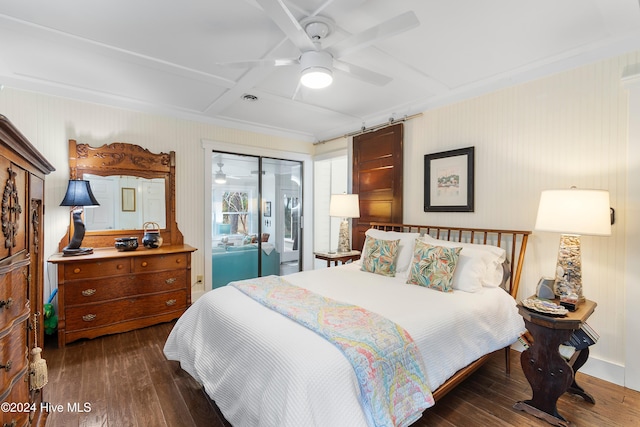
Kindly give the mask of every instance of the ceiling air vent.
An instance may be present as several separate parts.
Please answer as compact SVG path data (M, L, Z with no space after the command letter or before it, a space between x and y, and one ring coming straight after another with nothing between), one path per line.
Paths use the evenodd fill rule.
M245 94L243 95L242 96L242 100L249 102L254 102L258 101L258 97L254 95L250 94Z

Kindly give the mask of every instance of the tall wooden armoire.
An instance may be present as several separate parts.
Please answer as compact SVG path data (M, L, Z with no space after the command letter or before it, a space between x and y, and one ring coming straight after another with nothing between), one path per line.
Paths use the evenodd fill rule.
M44 246L44 177L55 169L4 116L0 115L0 190L2 194L0 252L0 401L3 409L0 413L0 425L14 427L45 425L47 412L41 411L42 390L32 390L30 366L31 350L37 341L39 346L43 346L43 310ZM38 328L34 328L34 316L38 316Z

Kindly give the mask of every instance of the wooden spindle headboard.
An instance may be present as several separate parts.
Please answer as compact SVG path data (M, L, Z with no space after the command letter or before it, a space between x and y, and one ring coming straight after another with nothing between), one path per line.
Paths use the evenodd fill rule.
M423 234L428 234L435 238L448 241L491 245L500 247L506 250L511 273L508 282L508 291L513 298L517 297L527 243L531 231L472 228L461 227L403 224L371 222L371 227L380 230L402 232L417 232Z

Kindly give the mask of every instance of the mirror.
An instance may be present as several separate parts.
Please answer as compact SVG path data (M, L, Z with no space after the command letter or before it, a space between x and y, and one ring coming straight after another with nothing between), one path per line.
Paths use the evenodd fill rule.
M143 224L147 222L153 222L158 224L160 229L166 228L165 185L164 178L145 178L127 175L115 175L103 176L85 173L82 178L89 181L94 195L100 204L99 206L85 208L85 226L88 231L105 230L116 230L141 229Z
M100 203L99 207L87 207L84 211L84 219L87 230L82 244L91 247L113 247L115 238L136 236L142 241L144 224L150 222L157 223L165 245L183 244L183 237L177 226L175 219L175 153L153 153L137 145L118 142L95 147L69 140L69 157L70 179L85 179L91 182L92 191ZM59 244L61 248L67 244L73 232L72 221L68 231Z

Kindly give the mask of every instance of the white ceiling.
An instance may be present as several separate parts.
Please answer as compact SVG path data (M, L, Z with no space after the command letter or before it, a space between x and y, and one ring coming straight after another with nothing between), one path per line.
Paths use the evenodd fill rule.
M637 0L226 0L186 0L179 2L156 0L0 0L0 85L200 121L310 141L323 140L459 100L622 53L640 49L640 8ZM297 58L302 54L260 5L276 8L281 1L298 21L315 14L330 18L335 24L334 32L321 42L323 49L409 10L415 13L420 25L341 56L339 60L391 77L391 82L380 87L335 70L333 84L325 89L310 89L299 86L299 66L233 68L220 63L265 58ZM244 93L258 96L257 103L241 100Z

